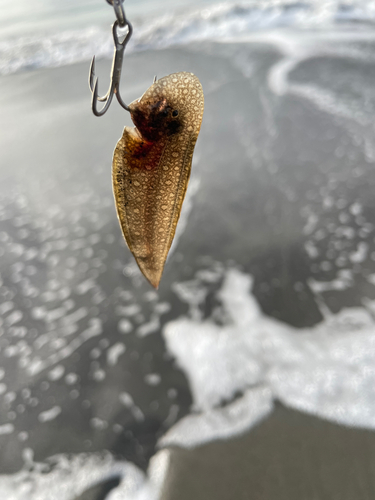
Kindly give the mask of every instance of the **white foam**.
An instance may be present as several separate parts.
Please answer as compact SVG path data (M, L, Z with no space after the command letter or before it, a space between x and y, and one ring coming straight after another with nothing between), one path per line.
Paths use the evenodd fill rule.
M107 363L111 366L112 366L116 365L120 356L126 351L126 345L120 342L117 342L107 350Z
M56 381L60 379L64 375L65 369L66 368L62 365L58 365L52 369L48 374L48 378L52 381Z
M184 446L194 446L203 441L230 436L249 428L271 409L274 397L280 400L286 405L330 420L334 422L357 427L375 428L375 320L366 308L347 308L336 314L328 314L323 322L311 328L297 329L265 316L250 291L252 279L234 268L226 273L222 289L217 295L229 319L226 325L217 325L213 319L201 320L182 318L167 324L163 333L167 347L188 378L193 397L195 414L186 417L172 428L161 441L162 444L180 444ZM240 398L230 401L239 391L244 393Z
M146 419L141 409L135 404L133 399L131 395L129 393L123 392L119 394L119 400L126 408L130 409L131 412L133 416L137 422L142 422Z
M293 74L301 64L311 59L324 58L333 58L351 61L355 64L365 64L374 63L373 54L366 51L364 47L375 42L374 30L365 28L361 30L354 30L348 33L347 29L320 30L316 32L305 32L301 31L289 32L275 31L248 37L250 41L255 41L272 45L281 52L282 56L270 69L267 78L269 89L278 96L283 96L289 94L308 102L319 110L334 117L341 125L345 127L356 144L359 137L367 161L373 163L375 159L375 150L373 142L373 108L361 100L357 92L344 96L322 80L310 81L303 83L293 78ZM342 153L338 147L335 153L341 157ZM326 197L323 203L329 203L333 200ZM361 95L365 95L364 89Z
M0 426L0 435L4 435L13 433L14 431L14 425L9 423L8 424L4 424Z
M359 242L357 246L357 249L349 255L349 258L352 263L361 263L365 261L366 260L369 249L369 244L365 242Z
M62 412L61 407L57 406L54 406L54 407L39 414L38 419L41 423L53 420Z
M14 305L14 303L10 301L7 301L0 304L0 315L2 316L13 309Z
M155 373L151 373L146 375L145 375L144 379L147 384L151 386L155 386L159 385L161 381L161 377L159 374Z
M194 447L206 442L218 439L225 439L244 432L263 418L270 413L273 407L271 390L265 387L245 390L243 396L232 403L223 408L211 408L202 414L190 415L178 421L159 441L160 446L178 445L188 447Z
M337 274L337 278L326 282L314 280L313 278L308 279L308 284L311 289L314 293L318 294L325 291L334 290L338 290L338 291L347 289L353 286L354 282L353 276L353 272L350 270L346 270L342 269Z
M57 455L48 460L54 466L50 472L47 464L33 462L32 453L24 455L28 467L15 474L0 476L0 498L10 500L72 500L83 493L87 489L99 483L119 476L121 480L119 486L111 491L106 500L158 500L165 475L169 465L169 451L161 451L154 456L150 462L147 476L133 464L125 461L116 461L113 456L108 453L97 454Z
M99 336L102 332L102 324L99 318L92 318L88 321L89 327L81 332L68 344L53 352L43 359L41 357L35 356L30 359L30 355L28 352L23 359L23 365L30 376L35 375L69 357L82 345L93 337ZM50 338L47 334L46 339Z
M166 15L158 16L153 13L149 19L142 13L142 21L134 19L134 34L127 51L164 48L172 45L211 40L221 41L235 39L251 32L284 26L305 27L317 27L328 26L338 21L363 21L367 23L375 19L375 12L370 3L363 0L357 0L345 5L345 12L342 8L342 2L338 1L323 2L319 0L291 3L287 0L254 0L234 3L230 1L201 7L194 6L180 13L171 11ZM112 57L113 45L109 30L93 26L88 28L50 33L42 33L39 28L34 34L17 38L13 36L0 41L0 74L7 74L26 69L42 67L52 67L90 60L94 53L98 57Z
M119 332L123 334L127 334L131 332L133 330L133 326L131 322L127 319L121 319L118 324L118 328Z
M160 324L160 320L158 315L154 314L151 317L149 322L147 323L142 324L137 330L137 334L141 337L143 337L155 332L159 330Z

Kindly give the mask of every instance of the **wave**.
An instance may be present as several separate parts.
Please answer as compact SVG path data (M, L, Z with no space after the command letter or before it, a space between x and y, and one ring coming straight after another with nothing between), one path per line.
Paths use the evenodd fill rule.
M134 51L165 48L171 46L209 40L227 41L254 31L285 27L292 27L302 29L321 28L340 23L373 23L375 19L375 8L362 0L348 4L343 2L324 2L317 0L306 2L292 2L285 0L262 1L257 0L244 3L222 3L199 9L169 14L158 18L134 22L134 35L126 51ZM97 57L112 57L113 45L109 30L97 27L92 27L77 31L65 31L52 35L25 36L0 41L0 74L4 75L24 70L65 65L89 60L94 53Z

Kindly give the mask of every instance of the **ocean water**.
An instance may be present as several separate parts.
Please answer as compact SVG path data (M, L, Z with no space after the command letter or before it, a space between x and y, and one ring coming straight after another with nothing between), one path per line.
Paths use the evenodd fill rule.
M358 22L372 23L375 18L375 9L372 4L361 0L347 2L327 1L292 2L283 0L240 2L234 0L224 2L205 0L199 2L183 1L179 2L165 1L142 0L135 2L125 2L125 10L129 19L134 25L134 35L126 51L162 48L176 44L185 44L196 41L211 40L227 41L254 31L282 27L323 29L333 23ZM110 57L114 51L109 26L114 20L113 8L104 1L88 0L78 3L71 0L64 2L41 0L31 3L24 0L16 4L2 0L0 4L2 13L0 19L0 74L8 74L13 72L44 67L52 67L91 59L94 53L99 57Z
M62 65L90 59L94 53L98 56L111 56L113 49L110 28L115 19L113 8L104 1L88 0L77 2L70 0L64 2L52 1L22 2L15 4L2 0L1 4L2 14L0 20L0 74L6 74L26 69ZM201 17L201 7L207 5L209 13L213 3L207 0L195 4L185 0L177 4L169 0L156 2L151 0L124 3L126 15L134 25L135 35L127 51L153 44L153 36L160 40L164 39L169 26L173 33L176 29L175 20L181 29L185 23L189 32L190 17L194 11L196 16Z
M168 468L168 445L191 447L216 439L227 439L248 430L271 412L275 398L288 406L343 425L374 429L375 294L374 113L374 8L367 2L303 2L268 1L209 3L130 2L125 9L135 28L127 59L131 69L152 64L156 52L162 68L193 63L205 89L206 110L183 214L160 292L149 289L126 250L115 219L112 196L107 188L108 166L94 159L87 169L70 150L54 150L53 137L69 128L70 115L52 99L34 115L19 112L16 98L2 101L5 116L17 116L17 133L5 125L0 200L0 451L0 497L13 500L73 499L97 483L118 479L107 500L157 500ZM60 78L69 78L63 67L98 56L110 58L113 50L109 32L114 13L105 2L2 2L0 25L0 73L8 92L30 72L61 66ZM42 154L36 154L40 134L49 145L46 155L54 159L54 177L47 176ZM23 136L26 150L32 150L41 164L31 169L26 157L18 154L15 135ZM17 158L17 177L8 173ZM142 83L144 73L132 71Z

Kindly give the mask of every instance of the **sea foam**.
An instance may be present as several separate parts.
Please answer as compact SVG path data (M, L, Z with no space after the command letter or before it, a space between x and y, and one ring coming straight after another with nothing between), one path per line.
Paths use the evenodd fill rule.
M325 319L314 327L298 329L264 315L251 291L253 278L235 269L229 269L226 273L222 287L217 296L225 312L226 324L220 326L212 317L203 321L189 318L181 318L167 324L164 330L164 336L168 350L176 359L189 381L194 403L194 414L184 417L161 438L160 445L170 445L195 446L214 439L227 438L248 429L271 411L274 398L288 406L343 425L375 429L375 320L370 310L363 308L345 308L335 315L324 310Z
M255 31L284 27L321 29L329 25L346 22L359 22L372 23L375 18L375 11L369 3L359 0L350 3L342 2L324 2L311 0L307 2L290 2L286 0L253 1L247 2L226 2L178 12L173 12L150 18L134 19L134 35L126 51L151 50L165 48L171 46L209 40L222 41L234 39ZM98 57L111 57L113 50L113 42L111 38L110 30L95 26L80 29L52 33L40 33L16 38L12 36L0 42L0 75L10 74L15 72L45 67L54 67L90 60L94 54Z
M163 332L167 348L188 378L193 397L193 411L170 428L159 441L159 447L178 445L190 448L216 439L227 439L247 431L272 411L275 398L290 407L343 425L375 429L375 373L373 368L375 360L375 320L370 310L364 307L344 309L335 314L325 312L325 320L313 327L298 329L264 315L251 291L253 278L233 267L224 271L223 283L216 296L224 310L225 323L220 325L213 317L204 320L191 317L181 317L166 324ZM25 448L25 468L16 474L0 476L0 496L11 500L45 500L72 500L86 489L117 476L121 483L109 493L108 500L158 500L169 466L169 453L167 449L159 451L151 460L148 473L144 474L133 463L116 461L110 453L94 454L58 455L41 464L34 463ZM134 404L125 392L122 396L124 404ZM186 292L184 297L187 302L195 295Z

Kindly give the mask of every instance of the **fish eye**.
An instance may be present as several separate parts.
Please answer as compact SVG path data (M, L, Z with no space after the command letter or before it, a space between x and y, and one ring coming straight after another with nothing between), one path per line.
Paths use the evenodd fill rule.
M178 110L174 110L172 114L173 117L177 117L178 115Z

